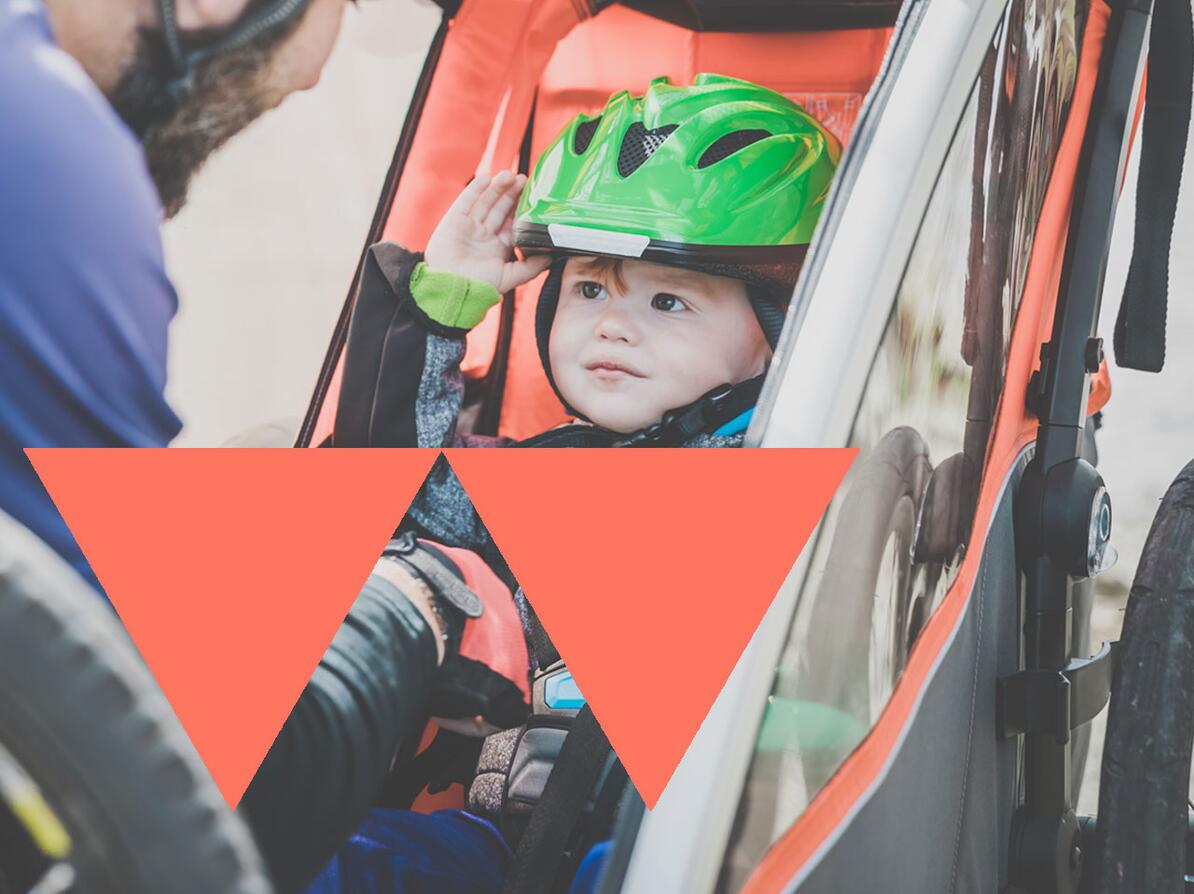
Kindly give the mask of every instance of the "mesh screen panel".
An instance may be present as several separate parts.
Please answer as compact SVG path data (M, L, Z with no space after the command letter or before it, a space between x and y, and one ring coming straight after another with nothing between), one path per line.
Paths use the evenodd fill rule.
M573 149L576 154L582 154L587 150L596 131L602 119L600 116L592 120L583 122L578 126L574 136L574 140Z
M679 125L667 125L649 131L639 122L634 122L628 128L622 142L617 164L618 173L623 177L627 177L645 163Z
M698 161L698 168L705 168L714 164L745 147L771 135L769 131L758 129L734 131L719 138L708 147Z

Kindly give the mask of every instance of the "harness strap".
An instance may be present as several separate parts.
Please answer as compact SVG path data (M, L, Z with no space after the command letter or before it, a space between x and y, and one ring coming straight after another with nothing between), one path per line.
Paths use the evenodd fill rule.
M765 374L735 385L724 384L711 390L690 404L665 413L660 421L629 434L621 434L589 424L574 424L561 426L519 442L515 446L522 448L567 447L675 447L700 433L718 433L720 428L738 419L755 407L761 394Z
M407 532L389 543L382 555L395 559L405 564L424 579L438 595L469 618L479 618L483 612L481 598L475 593L439 559L433 556L430 548L418 542L412 533Z
M502 894L545 894L552 891L571 838L605 770L606 760L612 749L590 708L587 704L578 714L566 738L539 801L519 842Z
M519 608L527 640L535 671L543 670L560 661L561 657L554 645L521 587L517 587L514 598Z
M620 761L615 760L606 778L602 781L599 794L589 815L582 823L579 837L574 852L577 859L582 861L592 847L611 836L619 809L626 792L632 789L628 775Z
M1191 110L1192 82L1194 78L1194 36L1190 0L1156 0L1150 34L1149 61L1136 208L1136 220L1132 258L1114 333L1115 356L1120 366L1158 373L1164 365L1169 271L1169 255Z

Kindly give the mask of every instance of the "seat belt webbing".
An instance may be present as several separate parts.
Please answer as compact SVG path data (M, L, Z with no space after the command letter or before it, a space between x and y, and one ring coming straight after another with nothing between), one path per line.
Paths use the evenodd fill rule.
M587 704L575 718L527 827L519 842L502 894L546 894L551 891L568 843L603 771L611 747Z
M1115 356L1119 366L1158 373L1164 365L1170 247L1191 114L1191 98L1194 75L1194 36L1190 0L1155 0L1149 40L1149 57L1136 209L1134 242L1130 268L1114 332Z

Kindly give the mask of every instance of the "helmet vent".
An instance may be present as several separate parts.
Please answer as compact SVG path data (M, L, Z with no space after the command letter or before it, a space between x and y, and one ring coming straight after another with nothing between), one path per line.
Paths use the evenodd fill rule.
M699 170L713 165L747 146L772 135L769 131L758 129L745 129L731 132L719 138L710 145L701 156L697 165Z
M589 146L597 129L601 122L602 116L582 122L577 126L574 136L573 147L574 152L579 155L584 153Z
M628 128L622 142L617 162L618 173L623 177L627 177L648 160L678 126L674 124L664 126L648 131L641 122L634 122Z

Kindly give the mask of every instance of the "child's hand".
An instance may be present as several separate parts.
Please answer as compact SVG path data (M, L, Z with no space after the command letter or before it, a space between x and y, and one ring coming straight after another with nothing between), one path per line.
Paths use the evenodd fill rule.
M506 292L526 282L550 266L550 255L533 255L523 260L516 259L512 247L513 212L527 178L523 175L501 170L494 178L480 174L468 185L443 217L430 238L425 254L428 267L492 284L499 292Z

